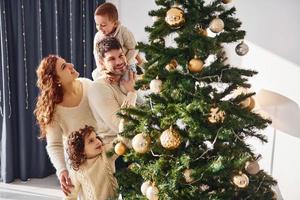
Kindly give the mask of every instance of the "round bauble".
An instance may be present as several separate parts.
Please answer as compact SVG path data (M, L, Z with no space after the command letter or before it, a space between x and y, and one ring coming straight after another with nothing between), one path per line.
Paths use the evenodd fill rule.
M236 46L235 50L237 54L237 55L242 56L246 55L248 53L249 49L248 45L246 43L242 42Z
M185 22L185 18L183 10L177 7L172 7L167 11L165 19L166 22L171 28L176 29L181 27Z
M126 151L126 145L125 145L121 142L120 142L116 144L114 148L115 153L120 156L121 156L122 154L123 156Z
M232 0L222 0L222 3L227 4L232 2Z
M151 185L151 182L149 181L145 181L141 186L141 191L143 195L147 195L146 194L148 187L152 186Z
M162 85L162 81L158 79L158 77L155 78L157 79L151 80L151 81L149 85L150 87L150 91L154 93L159 94L161 90Z
M224 27L224 23L223 20L217 17L218 18L213 19L210 23L209 25L209 29L214 33L218 33L222 31L223 31Z
M170 61L171 62L166 65L166 69L169 71L175 70L177 68L178 64L176 60L174 59L173 59Z
M200 35L207 36L208 36L208 33L206 29L201 26L202 25L197 24L195 27L196 32Z
M243 174L239 174L241 175L237 175L233 177L233 182L236 186L240 188L244 188L248 186L249 182L249 177L248 179L247 175Z
M180 135L172 128L169 128L162 133L160 137L160 142L163 147L170 150L175 149L180 145L181 141Z
M204 63L203 62L203 61L196 57L194 58L189 61L188 68L190 72L195 73L202 71Z
M151 187L148 187L146 193L146 197L150 200L158 200L158 195L159 191L157 187L153 186L149 186Z
M245 169L249 174L253 175L257 174L260 170L260 165L259 167L258 161L247 161L245 165Z
M241 102L240 101L240 105L244 108L246 108L250 111L254 109L255 105L255 101L253 97L248 97L248 98L244 100Z
M148 135L141 133L136 135L135 135L132 140L132 146L134 150L138 153L145 153L149 150L151 141L150 137Z

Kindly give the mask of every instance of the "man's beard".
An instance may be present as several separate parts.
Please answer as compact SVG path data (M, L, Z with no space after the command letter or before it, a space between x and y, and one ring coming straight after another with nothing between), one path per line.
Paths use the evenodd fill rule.
M112 75L119 76L123 76L126 72L128 69L127 65L125 64L121 64L123 65L115 66L113 67L113 71L110 71L111 76ZM126 66L122 71L120 70L115 71L114 68L117 67L122 66L125 65Z

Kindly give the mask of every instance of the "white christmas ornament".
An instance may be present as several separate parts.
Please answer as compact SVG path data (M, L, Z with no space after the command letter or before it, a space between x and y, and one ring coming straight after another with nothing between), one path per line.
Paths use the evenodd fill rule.
M138 153L146 153L149 149L150 143L151 141L149 136L145 134L141 133L136 135L135 135L132 140L132 146L134 150Z
M224 24L223 20L218 17L217 17L211 21L209 25L209 28L212 32L217 33L222 32L224 28Z
M158 200L158 192L159 194L158 188L154 186L150 186L149 188L148 186L146 193L146 197L150 200Z
M162 81L158 79L158 77L155 78L157 79L155 79L151 81L149 87L150 85L150 90L154 93L159 94L161 90L162 85Z
M147 195L146 194L148 187L152 186L151 185L151 182L149 181L144 182L141 186L141 191L143 195Z

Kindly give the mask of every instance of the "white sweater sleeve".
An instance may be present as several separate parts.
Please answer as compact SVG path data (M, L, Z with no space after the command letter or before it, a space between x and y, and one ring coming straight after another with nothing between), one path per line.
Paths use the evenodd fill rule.
M64 155L64 149L63 145L62 132L61 128L57 122L58 121L53 120L46 128L46 135L47 143L46 148L51 161L54 166L55 167L57 176L59 176L62 171L66 169L67 169L66 166Z
M98 54L98 50L96 44L101 41L102 38L99 32L98 31L95 35L93 43L93 53L97 69L96 67L96 69L100 70L101 68L100 62L99 59L100 59Z
M88 97L90 105L91 108L96 115L99 115L106 125L113 131L117 134L119 132L119 128L120 118L118 118L117 113L118 112L119 112L121 107L118 102L116 98L112 89L108 86L104 84L94 82L90 88L89 89L88 93ZM132 92L128 93L127 98L124 100L123 105L135 105L136 97L136 92Z
M124 42L124 46L127 50L128 49L125 53L128 63L129 64L133 64L136 62L135 59L136 55L137 57L138 51L137 49L136 51L136 44L137 44L135 40L134 35L128 29L124 27L124 30L122 34L123 40Z

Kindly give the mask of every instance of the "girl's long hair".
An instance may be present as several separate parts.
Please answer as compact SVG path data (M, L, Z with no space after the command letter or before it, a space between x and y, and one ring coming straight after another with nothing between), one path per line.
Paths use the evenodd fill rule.
M36 72L37 74L37 85L40 91L37 102L36 107L34 111L37 121L40 127L40 137L45 139L46 135L46 126L52 122L54 113L55 105L61 103L63 99L63 90L61 85L59 82L59 78L56 71L56 63L59 57L55 55L50 55L44 58L43 58L38 67Z

